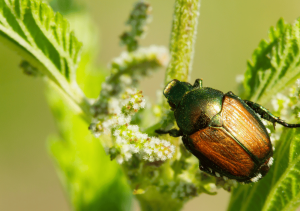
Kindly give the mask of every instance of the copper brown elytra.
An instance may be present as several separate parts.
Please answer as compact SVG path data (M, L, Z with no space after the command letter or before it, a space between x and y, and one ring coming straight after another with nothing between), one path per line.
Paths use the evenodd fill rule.
M288 128L300 127L300 124L289 124L270 113L267 109L256 103L242 99L230 92L225 94L218 90L207 87L202 87L202 79L197 79L193 85L173 79L165 88L163 92L169 103L174 114L179 130L173 129L168 131L160 130L155 131L159 134L168 134L174 137L182 136L182 140L186 148L195 156L200 160L200 170L217 177L222 177L225 179L233 179L239 182L249 183L256 182L266 175L270 168L273 162L273 150L269 135L260 118L262 118L273 123L278 123Z

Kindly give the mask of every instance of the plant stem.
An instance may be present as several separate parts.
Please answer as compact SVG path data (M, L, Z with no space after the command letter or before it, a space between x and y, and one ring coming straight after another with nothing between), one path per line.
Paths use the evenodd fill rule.
M175 0L175 7L172 28L170 45L170 49L171 59L166 72L165 81L166 85L170 80L175 79L182 81L188 81L191 73L192 68L192 64L194 52L194 48L196 37L197 27L200 5L200 0Z
M71 87L69 83L65 83L65 86L61 86L56 81L49 79L45 81L49 82L47 84L52 88L50 89L54 89L59 93L64 96L64 99L69 102L69 105L77 115L81 117L88 124L92 123L91 122L91 118L90 105L88 101L84 98L79 87ZM62 89L64 88L69 88L67 89Z
M170 48L171 59L166 72L165 83L166 84L173 79L177 79L181 81L187 81L191 72L197 26L200 6L200 0L176 0L175 4L171 35ZM145 194L137 196L143 211L156 211L163 210L165 211L172 210L176 211L181 209L184 203L175 197L173 198L169 192L161 192L154 187L152 188L148 188ZM167 128L170 124L174 123L174 117L173 113L166 111L170 108L164 99L163 109L164 109L165 118L160 122L148 129L148 132L152 134L156 128ZM179 139L177 138L173 138L173 143L178 143Z
M200 0L176 0L175 3L173 19L171 35L170 46L169 45L170 51L171 59L166 71L165 80L165 85L173 79L177 79L181 81L188 81L191 73L192 68L192 64L194 52L194 48L196 37L198 19L200 12ZM169 112L169 106L165 99L162 105L166 117L160 122L154 130L158 128L166 128L171 125L173 125L174 119L173 112Z
M139 201L140 205L142 211L161 211L159 210L166 211L180 211L183 206L183 201L181 201L175 198L173 198L168 194L170 193L164 193L164 194L157 191L155 187L149 187L146 193L142 195L138 195L136 196Z

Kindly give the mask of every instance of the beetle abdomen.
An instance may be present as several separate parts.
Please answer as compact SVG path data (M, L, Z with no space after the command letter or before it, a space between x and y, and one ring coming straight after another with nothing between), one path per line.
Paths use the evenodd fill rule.
M223 104L221 114L223 122L223 127L234 137L253 155L261 161L265 160L270 153L272 149L269 136L262 122L251 109L237 97L232 95L228 96L226 93L223 100Z
M252 159L250 155L245 152L245 151L223 128L207 127L189 136L195 149L207 158L213 163L230 174L239 177L245 177L249 176L255 167L255 164Z
M215 115L211 120L209 126L196 132L189 136L189 139L194 149L192 153L199 158L202 166L210 168L217 172L223 172L230 178L235 178L240 181L251 182L258 180L269 171L269 161L272 154L272 148L269 136L264 126L259 117L238 97L231 93L226 93L223 98L222 108L220 113Z

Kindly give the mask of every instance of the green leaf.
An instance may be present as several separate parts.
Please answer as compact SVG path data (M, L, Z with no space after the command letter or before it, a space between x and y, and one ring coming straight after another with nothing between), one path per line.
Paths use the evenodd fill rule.
M279 146L277 146L274 155L274 163L269 172L262 180L254 184L240 185L234 189L232 195L228 210L236 210L245 211L260 210L264 211L273 210L283 211L284 210L288 211L295 210L300 204L300 156L299 152L300 142L300 129L292 129L286 128L280 138Z
M132 194L128 186L124 175L119 166L115 161L111 161L102 146L99 139L94 138L88 129L88 125L79 117L70 111L67 104L63 100L63 98L59 97L55 91L50 87L48 91L48 99L57 122L60 136L54 136L50 138L50 150L53 157L55 158L60 178L71 199L74 210L86 211L85 210L93 211L104 210L114 210L118 211L129 210L131 206Z
M244 87L245 85L245 97L261 104L268 102L275 94L282 91L288 86L295 82L300 75L300 19L296 20L293 25L285 23L281 18L275 27L271 27L269 35L269 41L262 40L258 47L253 53L252 60L248 62L248 67L245 76ZM282 134L274 152L274 163L269 172L262 180L255 184L241 185L234 189L232 195L228 210L239 210L243 211L258 210L266 211L271 210L295 210L300 204L300 154L298 153L300 148L300 129L292 129L286 128Z
M86 9L86 6L84 2L83 1L65 0L47 0L49 3L51 7L55 11L59 11L61 14L66 15L70 13L76 12L74 13L76 13L83 10L84 9Z
M289 85L295 82L295 81L300 75L300 23L300 19L296 20L293 25L285 23L283 19L280 19L275 27L271 27L269 34L269 41L262 40L252 56L252 61L248 61L247 70L245 74L245 79L244 83L245 89L245 98L246 98L261 104L268 102L273 95L281 91Z
M70 32L68 22L58 13L55 14L48 5L37 0L14 0L10 1L6 0L0 0L0 31L3 33L2 36L17 45L18 48L23 48L27 53L32 55L37 60L43 64L47 65L49 69L59 71L69 81L75 73L76 68L79 57L79 53L81 45L77 40L72 32Z
M66 190L75 210L89 210L93 211L104 210L130 210L132 197L132 193L127 184L126 178L121 170L119 165L109 159L102 146L100 140L93 137L88 129L88 124L71 112L66 102L56 94L52 88L48 92L48 99L57 122L60 136L55 136L50 138L50 147L51 153L56 162L61 181ZM81 59L77 69L77 82L87 96L96 98L100 91L101 86L99 84L104 81L105 76L102 69L96 67L94 63L98 49L96 28L86 12L82 11L75 13L70 13L65 16L73 27L78 37L82 40L84 44L81 55Z
M42 74L47 76L53 82L84 111L84 113L89 114L89 105L76 82L76 71L80 56L81 43L77 41L76 37L69 29L69 23L58 13L54 13L52 9L45 3L43 3L39 0L0 0L0 40L14 49L35 68L37 68Z

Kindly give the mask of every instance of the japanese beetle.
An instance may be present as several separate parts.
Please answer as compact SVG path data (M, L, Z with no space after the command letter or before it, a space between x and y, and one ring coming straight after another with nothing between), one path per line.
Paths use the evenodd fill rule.
M267 109L251 101L243 100L231 92L225 94L218 90L207 87L202 87L202 79L197 79L193 85L173 79L165 88L163 93L172 109L179 129L172 129L168 131L160 130L155 131L159 134L168 134L174 137L182 136L183 143L187 149L200 160L200 170L217 177L223 177L224 180L231 179L246 183L256 182L266 175L270 168L273 162L273 150L269 135L260 118L272 122L275 128L275 122L289 128L300 127L300 124L289 124L270 113Z

